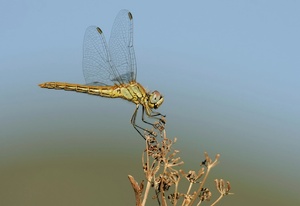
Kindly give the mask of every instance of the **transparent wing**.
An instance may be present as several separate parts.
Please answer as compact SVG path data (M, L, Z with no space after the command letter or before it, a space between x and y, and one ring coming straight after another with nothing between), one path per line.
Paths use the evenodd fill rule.
M111 59L107 44L104 36L100 28L93 26L89 26L86 31L84 36L83 55L83 71L86 84L91 85L111 85L119 83L120 75Z
M137 71L136 66L136 61L134 49L133 44L133 21L132 14L127 10L121 10L118 14L115 20L113 25L109 42L109 47L111 58L119 74L118 78L116 78L119 82L124 83L128 83L136 80L136 75Z

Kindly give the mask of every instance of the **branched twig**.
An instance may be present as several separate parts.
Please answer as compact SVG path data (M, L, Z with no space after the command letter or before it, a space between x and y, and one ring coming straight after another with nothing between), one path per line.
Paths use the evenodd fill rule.
M208 188L204 188L204 185L212 168L216 166L219 162L220 154L216 155L215 160L212 160L206 152L204 153L205 159L200 165L198 172L192 171L192 170L187 173L177 168L184 164L178 155L179 151L172 148L177 139L171 140L167 138L165 128L165 119L155 123L152 129L153 132L145 134L145 140L146 148L143 153L142 158L142 164L147 183L145 191L143 182L139 185L132 176L128 176L135 193L136 202L136 206L145 206L151 187L154 189L156 195L154 197L157 201L158 205L167 206L168 204L167 199L170 200L171 205L177 205L179 200L181 199L181 205L186 206L192 206L197 199L197 206L206 201L210 201L212 194ZM231 188L229 181L225 184L224 180L220 179L221 180L216 179L215 182L217 189L220 193L220 196L214 201L213 205L217 204L225 195L234 194L229 192ZM186 192L180 192L179 182L180 184L181 176L190 183ZM193 191L193 186L198 185L197 189Z
M215 179L215 184L218 191L220 192L220 196L219 197L211 206L213 206L218 202L222 199L221 198L225 196L226 195L230 195L234 193L229 193L230 189L231 191L231 186L229 181L226 182L226 187L225 185L225 181L223 179L217 180L219 179Z

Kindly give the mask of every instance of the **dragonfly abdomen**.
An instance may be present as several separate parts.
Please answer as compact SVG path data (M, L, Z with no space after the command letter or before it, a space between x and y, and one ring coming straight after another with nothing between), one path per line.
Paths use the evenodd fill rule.
M113 98L119 96L115 96L113 90L115 90L111 87L103 86L94 86L86 85L76 84L61 82L46 82L38 85L42 88L54 89L59 90L73 91L82 93L86 93L100 96Z
M46 82L38 85L42 88L54 89L58 90L73 91L83 93L87 93L92 95L96 95L109 98L121 98L127 100L136 104L143 104L143 101L146 95L146 93L142 87L142 86L137 83L130 84L126 85L102 86L84 85L61 82Z

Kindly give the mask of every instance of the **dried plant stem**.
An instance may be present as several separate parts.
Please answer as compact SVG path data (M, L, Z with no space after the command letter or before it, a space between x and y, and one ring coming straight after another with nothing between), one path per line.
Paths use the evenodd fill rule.
M201 183L197 191L197 192L194 193L191 199L191 201L189 205L193 205L193 204L196 199L200 194L202 190L204 184L207 178L210 171L210 166L207 170L203 179L201 182ZM202 202L198 203L198 206L200 203ZM191 188L191 183L190 186Z
M175 184L175 188L174 195L175 193L174 200L174 204L172 205L176 206L177 204L178 190L178 182L176 182Z
M204 184L210 172L211 168L212 168L218 164L219 163L218 161L220 156L221 155L217 154L214 161L211 160L211 159L205 151L205 160L207 165L205 166L207 166L207 170L203 179L196 193L194 193L194 194L191 201L190 205L192 205L196 199L200 194L203 189ZM198 204L198 206L201 202L201 198L200 201Z
M199 196L203 188L205 182L207 178L210 171L211 167L208 167L208 168L202 181L200 185L200 186L195 194L194 194L191 204L192 205L195 200L197 196ZM201 198L199 202L197 205L200 205L202 201Z
M162 204L162 206L167 206L165 195L165 191L163 187L164 185L164 174L166 174L167 166L168 166L167 162L164 162L164 167L161 179L162 183L160 185L160 191L162 192L160 192ZM165 156L166 156L166 151L162 150L162 155ZM166 141L165 136L163 140L164 141Z
M150 189L151 185L151 181L148 180L147 183L144 195L143 200L141 206L145 206L146 202Z
M211 168L209 166L202 181L196 193L195 195L194 193L194 198L192 199L194 199L198 196L200 195L201 191L203 188L205 182L209 174ZM194 202L193 200L192 202Z
M200 200L197 205L198 206L202 203L202 200Z
M131 175L128 175L129 180L135 193L136 205L137 206L141 206L141 201L142 187L141 189L142 185L140 187L138 184L135 180Z
M210 205L212 206L216 205L222 198L224 195L222 193L217 200L213 203Z
M191 183L190 182L189 187L186 194L189 195L191 189L193 185L193 183Z
M161 196L162 206L167 206L166 200L165 197L165 193L163 187L164 184L160 184L161 192L160 191ZM163 182L163 177L162 180Z
M165 121L160 121L153 126L153 130L158 131L161 139L158 139L157 133L153 132L154 133L145 134L146 144L146 148L143 152L142 161L143 168L147 183L144 189L144 182L142 181L139 185L132 176L128 176L131 184L135 193L136 206L145 206L150 194L150 188L153 188L155 192L155 196L152 198L157 200L158 205L162 206L166 206L170 203L174 206L180 204L183 206L189 206L196 205L198 206L205 201L211 201L212 194L209 189L204 187L210 173L211 169L219 163L220 154L216 155L214 161L210 158L207 152L204 152L205 160L200 163L200 169L197 171L192 170L185 172L177 167L181 166L184 162L177 155L180 151L173 148L173 144L177 142L177 137L173 140L166 138L166 132L164 127ZM230 182L222 179L215 179L215 185L221 196L211 205L214 206L221 200L223 196L233 194L228 192L231 190ZM190 183L185 194L180 191L179 182L181 181L181 177L184 177Z
M149 157L150 156L146 155L146 164L147 162L146 167L147 167L146 170L147 171L146 175L147 183L144 195L143 197L142 206L145 206L146 202L149 192L151 185L151 181L153 177L151 174L151 169L149 168L150 166L149 161L150 163ZM146 153L148 153L147 141L145 141L146 145ZM142 155L142 160L144 166L144 155Z

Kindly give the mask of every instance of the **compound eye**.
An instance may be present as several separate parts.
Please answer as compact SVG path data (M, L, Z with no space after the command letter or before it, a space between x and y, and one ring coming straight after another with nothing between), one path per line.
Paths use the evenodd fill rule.
M150 102L153 104L157 103L161 98L161 94L157 91L156 91L152 92L152 94L150 96Z

